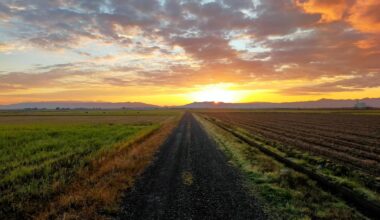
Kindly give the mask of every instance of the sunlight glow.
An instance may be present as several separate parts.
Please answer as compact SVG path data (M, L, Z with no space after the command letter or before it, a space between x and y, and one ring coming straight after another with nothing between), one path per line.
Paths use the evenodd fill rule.
M231 90L229 87L231 86L228 84L215 84L213 85L208 85L203 87L198 91L190 94L190 98L194 101L199 102L207 102L205 101L214 102L235 102L239 100L240 98L237 91Z

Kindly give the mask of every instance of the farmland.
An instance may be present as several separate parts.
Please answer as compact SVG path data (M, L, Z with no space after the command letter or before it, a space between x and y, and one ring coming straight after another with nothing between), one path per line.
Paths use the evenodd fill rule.
M344 163L372 174L380 175L380 117L351 115L327 114L317 114L299 113L295 114L287 113L214 113L210 113L211 116L221 119L229 123L233 123L240 127L245 129L252 134L259 135L268 139L296 147L298 149L303 150L327 157L330 159Z
M379 205L380 199L379 177L380 159L380 117L375 114L356 114L356 112L342 111L336 112L298 111L274 111L270 112L260 111L205 111L200 114L214 123L219 124L253 144L258 145L260 149L273 155L290 164L301 168L300 170L306 169L308 173L316 174L325 179L339 188L346 188L352 191L361 198Z
M375 112L362 112L339 110L298 110L220 110L193 111L167 110L132 111L128 110L28 110L0 112L0 208L0 216L9 219L173 219L199 218L282 219L365 219L372 216L380 201L379 168L379 115ZM368 204L375 204L375 208L366 209Z
M100 157L103 161L114 152L120 152L131 145L134 141L142 139L160 128L164 124L178 116L179 112L159 111L17 111L13 112L0 112L0 169L0 204L2 217L24 218L42 210L47 203L56 197L76 179L79 173L84 171ZM135 167L140 170L144 167Z

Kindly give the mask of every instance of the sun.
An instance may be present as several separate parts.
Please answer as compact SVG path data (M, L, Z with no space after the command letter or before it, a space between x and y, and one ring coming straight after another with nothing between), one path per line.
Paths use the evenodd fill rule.
M228 85L222 84L218 84L214 85L208 85L203 87L199 90L190 94L190 98L194 101L199 102L233 102L237 101L238 97L237 96L237 92L230 90Z

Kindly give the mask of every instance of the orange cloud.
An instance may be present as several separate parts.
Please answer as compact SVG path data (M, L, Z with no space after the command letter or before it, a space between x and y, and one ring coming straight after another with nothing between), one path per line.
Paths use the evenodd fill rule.
M366 1L360 0L362 1L357 1L350 10L350 15L348 18L349 23L356 29L363 32L372 33L380 33L380 2L377 0L364 0Z
M306 13L315 14L321 14L321 18L320 22L329 22L341 20L347 8L347 5L346 0L312 0L306 1L296 0L295 2L297 6L301 7Z
M378 45L378 40L374 38L370 38L370 39L361 40L357 42L356 41L356 46L361 49L367 49L375 47Z
M0 52L8 52L15 49L15 46L14 45L2 43L0 41Z
M349 23L354 28L362 32L369 33L380 33L380 2L377 0L358 0L354 2L349 1L345 0L295 0L295 4L299 7L305 12L311 14L320 14L322 18L318 21L323 23L336 21L343 20Z

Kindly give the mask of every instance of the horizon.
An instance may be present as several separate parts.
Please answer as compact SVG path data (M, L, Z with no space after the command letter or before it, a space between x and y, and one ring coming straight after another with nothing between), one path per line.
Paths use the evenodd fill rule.
M121 2L116 0L104 1L67 1L53 0L17 1L5 0L0 3L0 105L33 102L71 101L88 102L92 100L103 100L100 102L139 102L161 106L176 106L196 102L214 102L237 103L266 102L277 103L315 101L322 99L359 99L380 97L380 16L374 12L380 10L380 5L377 1L341 0L328 1L308 0L263 1L257 0L207 0L199 1L185 0L181 1L157 0Z
M115 102L103 101L97 100L99 101L77 101L71 100L59 101L57 100L53 101L49 101L21 102L6 104L1 104L0 102L0 107L13 106L11 105L34 104L49 104L53 103L66 104L85 104L83 103L90 104L121 104L125 103L130 104L135 104L152 105L152 107L160 107L158 108L167 107L180 107L193 104L200 104L198 103L207 104L212 104L216 105L223 104L231 104L235 105L244 104L255 104L259 103L266 104L277 104L306 103L310 103L324 101L354 101L359 102L363 101L367 99L374 100L380 100L380 97L374 98L365 97L360 99L349 99L351 98L343 99L330 99L324 98L313 100L298 101L280 102L254 102L256 101L250 102L233 102L211 101L195 101L184 104L178 105L158 105L150 103L131 101ZM335 106L330 108L336 108ZM367 106L370 107L372 106Z

